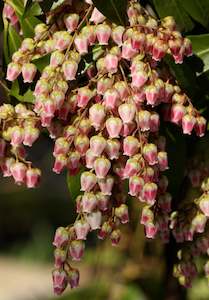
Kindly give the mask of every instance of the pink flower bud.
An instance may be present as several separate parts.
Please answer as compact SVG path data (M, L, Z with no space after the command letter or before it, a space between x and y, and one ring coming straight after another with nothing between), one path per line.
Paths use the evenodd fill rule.
M148 73L147 75L146 71L142 70L141 71L137 71L133 73L132 74L132 86L135 88L139 89L147 82L148 78Z
M132 123L124 123L122 127L122 129L120 133L123 137L127 137L127 136L131 135L136 127L136 126L135 122L130 122Z
M63 63L62 67L62 71L63 69L64 76L67 81L69 80L73 80L75 79L78 68L78 65L76 61L72 60L67 60Z
M60 248L67 245L69 238L69 234L67 230L63 227L58 227L60 228L57 228L54 239L53 244L55 247Z
M3 16L8 19L11 19L12 17L15 13L15 11L12 6L6 3L5 2L3 9Z
M54 51L51 55L50 60L50 66L55 67L55 68L62 64L64 61L64 54L62 52L58 51Z
M105 148L107 144L107 143L104 137L97 135L99 136L95 136L91 137L90 142L90 148L95 156L97 156L97 157L101 155Z
M77 269L73 269L71 268L68 272L68 281L70 285L71 289L78 287L79 283L80 275L78 270Z
M149 182L154 180L155 176L155 172L153 168L149 167L145 168L144 171L143 178L145 182Z
M65 102L64 102L62 106L59 109L58 113L58 117L61 121L62 120L66 121L68 117L70 110L71 109L73 108L69 105L71 105L71 102L69 101ZM55 107L56 109L56 104L54 101Z
M91 90L86 86L85 87L79 88L78 93L78 104L77 102L78 107L82 108L86 107L91 98L92 98L93 94Z
M113 82L112 78L107 78L109 77L105 78L104 77L100 78L97 82L97 93L103 95L108 89L112 88L113 84Z
M140 147L140 143L139 143L138 139L132 136L128 136L124 139L123 144L123 152L124 150L123 154L128 156L132 156L138 153L139 147Z
M138 117L138 123L141 130L141 131L145 132L144 131L150 130L150 122L151 116L150 112L145 110L141 110L140 112L139 110Z
M55 162L53 167L53 171L58 174L62 173L61 172L67 164L67 159L65 155L61 154L60 154L56 156Z
M76 36L74 42L77 50L81 55L89 53L88 52L88 38L87 36L83 34L78 34L80 35Z
M49 91L50 87L49 86L49 82L48 84L47 80L43 79L39 79L41 80L37 81L35 88L34 94L36 97L41 95L42 94L47 94ZM36 100L37 102L37 99Z
M57 268L61 268L66 259L66 250L60 249L61 248L56 248L54 252L55 263L55 267Z
M43 108L44 114L50 117L53 117L55 113L56 109L56 107L55 103L52 99L48 98L47 98L45 102L43 104Z
M26 126L25 128L24 126L24 136L23 143L26 147L27 146L31 147L38 138L39 137L39 133L40 133L38 128L30 126Z
M105 179L100 179L98 182L101 192L105 195L110 195L112 194L112 190L114 183L114 177L110 175L109 175L104 178Z
M105 58L105 64L108 72L112 73L116 73L118 68L118 62L119 60L117 56L112 54L107 54Z
M101 226L102 219L102 215L100 211L95 211L97 212L93 212L87 215L86 218L86 219L89 224L91 228L91 230L95 230L100 228Z
M54 293L57 295L61 295L63 293L67 286L67 275L65 271L63 270L54 270L52 274L53 278L53 283Z
M171 122L178 124L180 123L182 119L185 114L185 107L181 104L174 104L173 106L172 104L171 111Z
M140 165L138 161L134 158L129 158L126 163L124 171L124 174L125 178L128 178L132 176L137 175L137 173L138 173L140 169Z
M196 118L194 116L187 114L183 116L182 120L182 124L183 132L184 134L188 134L191 135L191 133L194 127L196 122Z
M121 231L118 229L114 229L116 230L113 230L110 236L111 241L112 245L113 246L117 246L120 241L121 237Z
M116 139L108 139L106 145L105 151L108 156L109 160L118 159L119 155L120 147L120 142Z
M103 240L104 239L110 234L111 234L112 230L112 228L109 222L104 222L102 225L102 226L98 234L98 238Z
M96 34L98 41L100 45L107 45L111 34L111 30L110 26L109 26L105 24L99 24L98 26L97 24L96 30Z
M191 42L188 38L184 38L183 44L184 46L184 55L188 56L188 57L193 55L192 47L192 43Z
M204 136L206 127L206 119L203 117L202 116L198 116L196 119L195 127L194 128L197 135L197 136L201 137Z
M66 16L64 20L65 24L65 25L67 29L70 33L75 31L77 28L79 21L79 15L77 14L70 14Z
M123 36L125 29L123 26L115 26L117 27L113 28L112 33L112 38L115 43L120 47L122 46L123 40Z
M82 257L84 253L85 245L83 241L81 240L74 240L70 243L69 252L69 253L74 261L80 261L80 260Z
M30 51L34 50L35 45L35 41L31 38L25 38L22 42L20 50L23 52L28 52L26 51L32 52Z
M129 180L129 194L132 196L138 196L142 190L143 186L144 186L144 182L143 178L135 175L133 176L131 176Z
M100 157L96 159L94 163L94 167L96 175L99 179L101 179L105 178L109 171L111 166L111 164L109 160L103 157Z
M146 144L143 148L143 155L146 160L149 164L150 165L154 165L158 162L157 153L157 148L155 144L153 144L149 143L151 144Z
M192 221L192 225L194 229L197 233L203 233L205 229L205 227L207 220L207 216L203 215L205 214L200 213L198 214L194 217Z
M154 85L150 85L146 87L145 91L147 102L147 104L152 105L150 106L154 106L157 105L157 101L159 97L159 89Z
M86 163L86 167L89 169L92 169L94 165L95 159L96 161L96 156L94 154L91 149L88 149L85 156Z
M93 22L95 24L101 23L107 18L95 7L93 10L90 20L90 22Z
M62 106L65 100L65 95L63 91L57 90L53 90L50 95L50 97L53 101L55 103L56 109L60 109Z
M53 117L53 116L46 115L45 113L42 113L40 117L41 117L41 126L44 127L49 127L51 124Z
M103 123L106 115L104 106L98 103L93 105L92 105L89 110L89 118L93 127L97 130L99 130L99 129Z
M66 126L64 129L64 137L68 139L70 139L70 138L75 136L77 132L77 131L76 127L72 125L68 125L70 126Z
M68 153L69 149L70 148L69 143L66 138L62 137L60 137L56 140L55 144L53 154L55 157L60 154L66 155Z
M0 158L3 158L5 156L6 148L7 145L4 139L0 138Z
M156 200L157 190L158 189L156 184L152 182L148 182L150 183L145 183L144 188L143 186L142 197L143 199L147 204L152 205L154 204Z
M54 33L53 38L55 41L55 49L61 51L62 51L68 48L68 46L71 42L72 40L72 36L68 33L70 32L64 31L58 31Z
M74 140L74 144L76 149L80 154L82 156L84 156L89 147L89 140L87 136L83 135L80 135L76 136Z
M98 209L103 212L108 210L109 201L110 197L108 195L104 195L102 192L98 192L96 195L98 204Z
M15 163L15 159L12 157L6 157L0 165L1 169L1 170L3 173L3 177L10 177L12 175L11 170L11 166Z
M81 176L81 191L85 191L87 192L91 191L94 187L96 185L97 181L96 175L90 172L86 172L88 171L84 172L83 172Z
M153 132L157 132L159 130L160 124L160 118L159 114L154 112L154 113L151 114L150 119L150 131Z
M140 223L144 225L148 225L148 224L153 222L154 218L154 215L152 211L149 206L145 206L144 208L143 206L142 213Z
M86 240L87 235L90 229L90 227L88 223L84 220L79 220L74 223L74 227L77 239L80 240Z
M157 61L160 61L165 55L167 51L168 47L166 42L162 40L157 40L156 43L154 43L152 51L152 58Z
M146 236L147 238L151 238L153 239L156 235L158 228L157 230L157 226L150 222L151 223L149 223L145 225L145 230Z
M85 192L82 198L82 212L86 213L90 213L96 208L97 204L97 200L96 196L92 193L88 192Z
M199 204L199 206L201 210L205 216L209 217L209 199L208 195L204 195L200 201Z
M115 117L111 117L106 120L106 128L108 132L109 137L112 138L118 138L121 130L122 128L122 122L120 118Z
M34 64L30 63L25 63L24 65L23 63L22 70L22 74L24 82L25 83L29 83L33 82L33 80L36 74L37 70L36 66Z
M123 204L119 205L121 206L115 208L115 216L119 218L122 224L125 224L129 222L129 218L128 209L127 205Z
M167 153L163 151L159 152L158 152L157 156L158 158L158 162L160 170L160 171L164 171L168 169L168 162Z
M127 86L126 82L122 81L117 81L114 85L114 87L118 92L121 99L123 99L127 98L129 94L128 90L128 86Z
M128 103L123 103L125 104L121 104L118 109L119 114L124 124L125 123L131 123L133 120L135 116L136 108L134 104Z
M132 43L133 50L134 49L139 50L143 50L145 43L146 37L144 33L136 31L136 33L135 31L131 41Z
M70 170L74 170L78 169L80 160L80 155L78 151L72 151L74 152L70 152L68 156L67 168Z
M90 45L94 45L96 40L96 35L95 26L93 25L86 25L88 26L84 26L81 31L81 33L85 36L86 36L88 44Z
M35 168L29 168L26 173L26 182L27 188L35 188L38 184L40 179L41 173L41 171L39 169Z
M27 169L26 165L20 162L14 162L16 163L12 164L10 169L11 171L11 173L15 181L15 183L20 184L24 183L26 178L26 173Z
M106 109L111 110L113 110L118 106L120 98L119 99L119 95L116 89L112 88L113 89L108 89L104 94L104 98L103 98Z
M131 40L127 40L123 43L122 48L122 58L127 59L125 60L130 60L137 54L137 50L132 47L132 45Z
M9 64L7 68L7 75L6 79L10 81L12 81L16 80L19 75L20 75L21 71L21 65L20 65L16 63L13 62L9 63Z

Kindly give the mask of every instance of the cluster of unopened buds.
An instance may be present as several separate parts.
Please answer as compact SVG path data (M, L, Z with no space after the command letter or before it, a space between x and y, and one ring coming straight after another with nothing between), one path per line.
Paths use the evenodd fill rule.
M183 57L192 55L191 43L176 30L176 24L172 17L166 17L160 22L148 14L137 1L130 1L127 8L128 26L117 25L110 22L88 0L83 13L71 12L63 17L63 28L59 29L50 25L40 24L36 27L34 39L24 39L20 49L13 54L12 62L8 65L7 80L14 81L21 74L25 83L32 83L37 72L34 60L50 53L50 64L44 68L34 90L35 102L32 112L27 110L29 122L22 111L23 106L13 109L9 106L10 113L3 119L0 114L2 129L2 149L7 143L8 149L13 154L13 147L18 160L17 149L21 149L21 143L30 147L38 137L40 128L47 128L51 138L55 140L53 155L55 159L53 170L58 174L66 168L71 176L83 170L80 177L81 193L76 200L78 217L72 226L57 229L54 240L55 252L55 269L53 273L54 290L56 294L61 294L69 283L72 289L79 284L79 271L70 265L71 261L79 261L84 253L85 241L90 231L97 230L98 239L110 238L112 244L117 245L121 239L120 225L129 222L127 199L124 182L128 182L128 194L144 204L140 221L145 227L146 237L153 238L158 234L164 243L169 241L169 215L171 211L171 196L167 191L168 181L166 176L161 173L168 168L165 137L159 134L160 118L168 120L182 127L185 134L190 134L194 130L199 137L204 135L206 121L193 106L190 100L170 75L168 67L164 66L167 71L161 72L158 62L167 54L172 55L176 63L183 63ZM25 172L24 180L16 179L17 175L10 171L17 183L27 182L27 172L32 168L26 167L21 157L20 161L13 162L17 165L19 175ZM3 167L8 158L5 151L1 150ZM89 53L94 54L91 63L85 63ZM30 126L28 141L25 136L27 127ZM21 109L21 116L14 117ZM0 109L5 110L5 105Z
M178 243L184 243L181 249L178 254L179 259L179 263L175 266L174 270L174 274L179 280L181 284L187 287L191 287L192 281L196 276L198 274L196 265L195 260L198 256L203 255L209 256L209 229L208 225L209 211L209 180L207 177L202 183L201 188L203 193L199 198L195 199L193 203L189 203L189 205L176 213L174 212L172 216L171 227L173 231L175 238ZM209 259L208 259L204 266L205 274L206 277L209 281Z

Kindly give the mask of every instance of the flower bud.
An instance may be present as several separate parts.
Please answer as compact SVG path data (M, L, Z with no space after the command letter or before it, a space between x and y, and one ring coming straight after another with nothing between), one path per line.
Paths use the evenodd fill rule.
M29 83L33 82L33 80L36 74L37 70L36 66L34 64L30 63L25 63L24 65L23 63L22 70L22 74L24 82L25 83Z
M90 22L93 22L95 24L101 23L107 18L95 7L93 10L90 20Z
M120 98L119 100L119 95L116 89L112 88L113 89L108 89L104 94L104 98L103 98L106 109L111 110L113 110L118 106L119 102Z
M39 169L35 168L29 168L26 172L26 182L27 188L35 188L38 184L40 179L41 173L41 171Z
M13 62L9 63L9 64L7 68L7 74L6 78L7 80L12 81L16 80L19 75L20 75L21 71L21 65L20 65L16 63Z
M76 136L74 140L74 144L76 149L80 154L82 156L84 156L89 147L89 140L87 136L83 135L80 135Z
M94 163L94 167L96 175L99 179L102 179L106 177L110 169L111 165L110 161L106 158L104 157L100 157L96 159Z
M82 212L86 213L90 213L96 208L97 204L97 199L95 195L93 193L85 192L82 198Z
M86 214L86 219L89 224L91 228L91 230L95 230L100 228L101 226L102 219L102 215L100 211L95 211L97 212L93 212L87 215Z
M157 148L155 144L149 143L151 144L146 144L143 148L143 155L145 159L148 163L150 165L155 165L158 161L157 152Z
M88 102L89 102L93 95L92 91L86 86L85 87L79 88L78 93L78 104L77 102L78 107L79 107L83 108L87 106Z
M127 41L123 42L122 49L122 56L121 54L122 58L123 58L127 60L130 60L136 55L137 51L137 50L132 47L132 45L131 40L125 40Z
M67 286L67 275L65 271L63 270L54 270L52 274L53 278L53 283L54 293L57 295L61 295L66 288Z
M122 122L120 118L115 117L111 117L106 120L106 128L108 132L110 138L118 138L121 130L122 128Z
M90 229L90 227L88 223L84 220L79 220L74 223L74 227L77 239L80 240L86 240L87 235Z
M67 60L63 63L62 68L64 74L65 80L73 80L75 79L78 68L78 65L76 61L72 60Z
M135 175L133 176L131 176L129 180L129 194L132 196L138 196L141 192L144 185L144 181L143 178Z
M65 25L67 29L70 33L75 31L77 28L79 21L79 15L77 14L70 14L66 16L64 20L65 24Z
M88 169L92 169L94 165L95 159L96 161L96 156L94 154L91 149L88 149L85 156L86 166Z
M99 130L99 129L103 123L106 115L104 106L98 103L93 105L92 105L89 110L89 118L93 127L97 130Z
M74 41L76 48L80 55L87 54L88 52L88 38L87 36L83 34L79 34L79 35L75 37Z
M152 205L154 204L156 200L157 190L158 189L156 184L152 182L147 182L149 183L145 183L145 184L142 191L142 198L147 204Z
M69 143L66 138L62 137L57 138L55 144L53 154L55 157L60 154L66 155L68 153L69 149L70 148Z
M145 233L147 238L152 238L152 239L154 238L156 234L158 229L157 230L157 226L150 222L151 223L149 223L145 225Z
M55 162L53 167L53 171L58 174L62 173L61 172L67 164L67 160L66 156L62 154L58 154L57 156L56 154Z
M151 132L155 132L159 131L160 123L160 118L159 114L154 112L154 113L151 114L150 119L150 130Z
M92 138L91 136L90 143L90 149L91 149L93 154L98 157L99 156L101 155L105 148L107 144L107 143L104 137L100 136L93 136Z
M140 169L140 165L138 161L134 158L129 158L126 163L124 171L124 174L125 178L129 178L131 176L137 175L137 173L138 173Z
M72 268L68 271L67 275L69 276L67 278L70 285L71 289L78 287L79 283L80 275L78 270L76 269L72 269Z
M109 53L109 54L106 55L105 60L105 64L108 72L112 73L116 73L118 68L118 62L119 60L117 56Z
M127 98L129 94L128 90L127 83L123 81L118 81L114 84L114 88L118 91L119 95L122 100Z
M40 133L38 128L34 127L33 127L29 125L29 126L24 127L24 136L23 143L26 147L27 146L31 147L36 140L37 140L39 136L39 132Z
M109 175L104 178L105 179L100 179L98 182L101 192L105 195L110 195L112 194L112 190L114 183L114 177L110 175Z
M119 205L121 206L115 208L115 216L119 218L122 224L125 224L129 222L129 218L128 209L127 205L123 204Z
M166 42L162 40L161 41L160 39L155 42L157 43L154 43L152 51L152 58L157 61L160 61L165 55L167 51L168 47Z
M209 217L209 199L208 195L204 195L201 199L199 203L199 206L201 210L205 216Z
M96 175L90 172L86 172L88 171L84 172L83 172L81 176L81 191L89 192L90 191L93 189L97 182L97 180Z
M60 228L56 228L58 229L56 230L54 239L53 244L55 247L60 248L67 245L69 238L69 234L67 230L63 227L58 227Z
M72 40L72 36L68 33L70 32L64 31L58 31L54 33L53 38L55 41L55 49L61 51L62 51L68 48L68 47Z
M111 234L112 230L112 228L109 222L104 222L102 225L102 226L98 234L98 238L103 240L104 239L110 234Z
M72 151L74 152L70 152L68 156L67 168L72 171L75 170L77 170L79 166L80 159L80 155L78 151Z
M82 257L84 253L85 245L85 243L81 240L75 240L71 241L69 249L69 253L72 258L72 260L76 261L80 261L80 260Z
M3 173L3 177L10 177L12 175L11 170L11 166L15 163L15 159L12 157L6 157L0 165L2 173Z
M109 26L106 24L99 24L98 26L97 24L96 30L96 34L98 41L100 45L108 45L108 42L111 34L111 30L110 26Z
M61 248L56 248L54 252L55 263L55 267L57 268L61 268L66 259L66 250L60 249Z
M184 134L188 134L191 135L191 133L195 125L196 121L195 117L191 115L187 114L183 116L182 120L182 124L183 132Z
M118 229L114 229L116 230L113 230L110 236L111 241L112 245L113 246L117 246L120 241L121 237L121 231Z
M138 117L138 123L141 130L141 131L145 132L144 131L150 130L150 122L151 116L150 112L145 110L141 110L140 112L139 110Z
M148 79L148 75L146 71L142 70L140 71L132 72L132 87L138 89L139 89L146 83Z
M115 43L120 47L122 46L123 40L123 36L125 29L123 26L115 26L117 27L113 28L112 33L112 38Z
M133 120L135 116L136 109L134 104L128 103L123 103L125 104L121 104L118 109L119 114L121 119L122 119L123 123L131 123Z
M100 78L97 82L97 93L103 95L108 89L112 88L113 84L113 79L111 78L106 77L108 78L101 77L103 78Z
M14 162L16 163L12 164L10 169L11 171L11 173L15 181L15 183L20 184L24 183L26 178L26 173L27 169L26 165L20 162Z
M172 104L171 111L171 122L178 124L180 123L182 119L185 114L185 107L181 104L174 104L173 106Z
M158 162L160 170L160 171L164 171L168 169L168 163L167 152L161 151L162 152L158 152L157 156L158 158Z
M54 51L51 55L50 60L50 66L54 67L55 68L62 64L64 61L64 54L62 52L58 51Z
M203 117L202 116L198 116L196 119L195 127L194 128L197 135L197 136L201 137L204 136L206 127L206 119Z
M140 144L137 138L132 136L128 136L124 139L123 144L123 152L124 150L123 154L128 156L132 156L138 153L138 152L140 145Z
M154 218L154 215L152 211L149 206L145 206L144 208L143 206L142 213L140 223L144 225L148 225L148 224L153 222Z
M119 158L120 150L120 142L116 139L108 139L106 142L106 146L105 151L108 156L108 157L110 160L117 159Z
M205 227L207 220L207 216L203 215L205 214L200 213L198 214L193 218L192 222L192 226L197 233L203 233L205 229Z

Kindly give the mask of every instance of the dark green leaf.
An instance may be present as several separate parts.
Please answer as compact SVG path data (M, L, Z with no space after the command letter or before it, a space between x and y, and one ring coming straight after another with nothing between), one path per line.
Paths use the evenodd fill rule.
M10 95L14 97L21 102L32 103L34 103L35 99L35 98L32 91L30 90L32 89L28 89L26 93L22 95L20 95L20 90L18 80L15 80L12 85L10 92Z
M204 26L204 27L209 28L209 0L185 0L181 1L181 3L184 8L191 17L198 22Z
M42 11L40 5L37 3L32 2L32 0L31 0L27 1L27 2L25 6L24 15L23 13L22 19L29 16L38 16L42 14Z
M168 16L172 16L174 17L179 28L184 31L190 31L193 29L194 25L194 24L190 17L183 7L182 5L182 1L180 0L170 0L172 1L164 0L153 0L154 5L157 12L161 18Z
M20 35L19 35L11 24L9 24L8 31L8 37L9 53L11 58L12 54L18 50L21 44L21 40Z
M24 18L21 20L20 21L21 27L23 31L24 36L25 38L28 37L33 37L34 35L34 29L37 24L41 23L41 21L37 18L33 16L28 16L30 17Z
M68 174L67 177L67 183L68 187L71 197L72 200L74 201L79 194L81 194L80 189L80 180L81 174L83 171L83 169L81 169L79 173L77 175L73 176L72 176Z
M188 61L189 61L189 59L185 60L183 64L176 64L173 59L172 57L167 55L164 60L166 60L165 61L169 67L172 74L173 74L181 88L192 98L194 98L198 93L198 86L195 71L190 65Z
M127 4L127 0L93 0L94 5L98 8L97 9L111 21L117 24L125 25L126 23L126 14Z
M205 72L209 70L209 34L204 34L200 35L189 36L187 37L191 40L194 53L203 60L204 64L204 67L203 72Z
M37 59L35 59L32 61L36 66L39 71L42 72L44 68L48 65L49 65L50 60L50 56L52 55L48 54L46 55L41 57Z

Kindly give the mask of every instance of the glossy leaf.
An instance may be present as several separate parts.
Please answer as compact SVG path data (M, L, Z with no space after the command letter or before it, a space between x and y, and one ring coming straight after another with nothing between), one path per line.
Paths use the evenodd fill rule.
M34 35L34 29L37 24L41 23L41 21L37 18L33 16L29 16L31 17L24 18L21 20L20 21L21 27L23 31L24 36L25 38L29 37L33 37Z
M194 25L194 24L189 15L182 5L182 1L180 0L174 0L170 1L166 0L153 0L153 3L157 12L161 18L168 16L170 16L169 15L174 17L178 26L181 30L187 31L191 31L193 29Z
M201 34L203 35L198 35L188 36L192 43L193 51L197 56L201 58L204 63L204 67L203 72L205 72L209 70L209 34Z
M10 92L10 95L16 98L18 101L23 102L30 103L34 103L35 99L35 98L32 91L30 90L32 89L28 89L23 95L20 95L20 89L18 80L15 80L12 85Z
M19 35L11 24L9 24L8 29L8 40L9 50L10 58L14 52L18 50L21 44L21 40L20 35Z
M6 64L8 64L10 60L9 57L9 50L8 41L8 37L9 21L8 23L7 19L3 18L4 25L3 38L3 46L4 56Z
M119 24L124 25L126 22L126 14L127 4L127 0L93 0L94 5L98 8L97 9L111 21L117 24Z
M39 71L42 72L44 68L48 65L49 65L50 59L50 54L48 54L46 55L41 57L33 60L32 62L34 63Z
M73 202L80 193L81 195L80 188L80 180L81 174L83 171L83 169L81 169L79 173L74 176L72 176L68 174L67 177L67 183L71 198L72 201L73 199Z
M27 2L25 6L24 15L23 13L22 19L28 16L38 16L42 14L42 11L40 5L37 3L35 3L31 0L27 1Z

